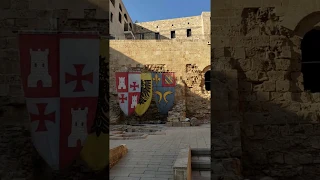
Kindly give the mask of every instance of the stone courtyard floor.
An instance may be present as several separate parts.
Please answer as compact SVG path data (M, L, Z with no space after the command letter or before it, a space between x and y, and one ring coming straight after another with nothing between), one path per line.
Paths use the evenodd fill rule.
M110 171L110 179L113 180L173 180L173 165L180 150L190 145L191 148L210 148L210 123L195 127L169 127L165 129L166 135L149 135L146 139L128 140L110 140L110 148L113 148L121 144L126 144L129 153L119 161Z

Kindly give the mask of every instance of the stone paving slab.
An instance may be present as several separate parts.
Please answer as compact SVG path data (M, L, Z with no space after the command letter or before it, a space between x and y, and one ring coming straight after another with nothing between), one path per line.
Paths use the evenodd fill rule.
M113 180L169 180L173 179L173 165L178 155L180 150L189 146L192 148L210 148L210 125L202 125L204 126L192 127L169 127L165 129L166 135L149 135L146 139L126 140L110 140L110 149L121 144L126 144L129 151L127 155L120 160L110 171L110 179Z

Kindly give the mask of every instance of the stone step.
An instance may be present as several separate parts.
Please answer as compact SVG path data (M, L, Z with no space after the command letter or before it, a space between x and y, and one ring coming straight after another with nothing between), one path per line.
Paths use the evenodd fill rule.
M192 156L191 158L192 162L201 161L202 161L206 162L211 163L211 156Z
M192 171L192 180L210 180L211 175L211 171Z
M201 177L192 177L192 180L211 180L211 178L209 177L203 177L199 176Z
M211 170L211 157L210 153L208 156L208 149L201 149L199 150L194 152L191 158L191 166L192 170Z
M191 161L191 166L192 170L201 170L205 171L209 170L210 172L211 168L211 157L207 156L193 156Z
M191 149L191 156L211 156L211 150L208 148L195 148Z
M205 172L210 174L211 170L211 152L209 148L199 148L195 149L191 149L191 165L192 171L199 171L199 173L201 172ZM202 176L198 179L204 179ZM210 176L207 178L210 179ZM195 172L194 174L196 174Z
M192 170L202 170L204 171L211 170L211 163L206 162L202 162L201 161L197 162L192 162L191 165Z

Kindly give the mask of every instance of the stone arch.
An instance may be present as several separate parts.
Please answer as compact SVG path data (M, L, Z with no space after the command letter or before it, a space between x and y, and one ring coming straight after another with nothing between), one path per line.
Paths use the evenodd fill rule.
M211 65L209 65L205 67L202 72L203 73L207 72L207 71L211 70Z
M314 63L320 57L317 52L320 51L317 44L320 39L320 11L307 11L310 13L302 13L303 17L299 19L296 19L294 30L293 29L294 34L302 39L300 48L301 50L301 55L302 61L301 68L301 72L303 75L303 85L305 90L312 92L320 92L320 86L313 83L314 77L319 76L318 69L320 64L318 62Z
M320 26L320 12L319 10L309 9L304 11L301 9L292 9L288 11L284 17L284 19L281 23L281 26L290 30L294 32L295 35L300 37L301 38L309 31L315 27L316 26Z
M211 65L206 66L204 69L203 68L201 75L202 73L202 79L201 80L200 87L201 87L203 91L207 91L205 87L205 77L206 73L210 72L209 73L209 80L210 78Z
M294 30L294 31L297 36L304 37L305 34L311 30L315 28L315 26L318 26L320 22L320 11L316 11L309 14L300 20L298 24L296 26Z
M283 2L281 4L285 5L281 7L277 6L274 6L276 11L275 12L281 17L281 21L280 25L284 27L293 31L301 21L305 18L309 18L313 16L319 11L320 7L320 5L319 0L307 0L309 1L295 0L297 1ZM310 29L305 32L307 32L312 29Z

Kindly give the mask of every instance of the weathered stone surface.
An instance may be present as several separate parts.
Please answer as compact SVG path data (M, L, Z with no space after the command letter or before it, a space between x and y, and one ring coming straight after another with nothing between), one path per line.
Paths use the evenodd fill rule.
M184 148L186 149L181 149L176 160L175 161L173 167L173 176L174 180L186 180L191 179L191 173L192 169L191 164L191 149L189 148Z
M179 122L172 122L172 126L175 127L181 127L182 126L182 122L178 121Z
M111 168L117 164L115 163L118 163L121 159L122 158L128 153L128 150L125 144L118 146L109 150L109 168Z
M242 35L234 37L225 37L227 34L218 29L213 29L212 35L216 32L224 35L225 40L219 41L217 37L213 47L226 48L232 52L229 57L234 60L234 64L231 68L238 71L238 81L239 111L233 111L242 117L241 130L241 152L242 174L253 179L259 179L265 175L279 179L289 179L294 177L298 179L317 179L319 172L316 168L319 161L315 156L320 146L317 137L319 133L318 123L320 98L319 93L312 93L304 90L304 78L301 72L301 41L306 32L312 29L313 24L309 27L298 27L302 24L310 21L306 19L296 18L298 16L307 17L320 8L311 8L312 2L300 6L301 11L294 11L288 10L300 3L296 1L282 4L277 1L270 0L260 1L240 1L227 5L227 3L215 4L212 14L220 12L223 8L238 9L234 15L227 15L231 18L241 18L239 28ZM214 149L213 154L220 160L227 158L234 152L233 146L237 146L238 142L230 140L230 131L226 131L225 124L230 120L230 116L222 115L221 110L225 113L231 113L232 104L229 100L226 109L212 107L212 119L215 126L211 141ZM228 85L228 77L217 76L215 72L212 76L214 82L212 93L218 92L222 89L231 95ZM226 170L216 163L214 177L227 178L231 170ZM211 62L215 63L221 59L228 57L219 55L219 58L211 56ZM216 66L214 70L220 72L225 70L225 66ZM228 28L224 27L227 32L235 31L231 24ZM295 27L301 30L299 36L294 34ZM218 98L211 100L213 104L219 106L217 102ZM216 83L214 77L224 83ZM302 9L309 9L305 14ZM212 21L212 27L216 23ZM243 55L243 48L246 53ZM285 18L286 23L282 23Z
M184 127L189 127L190 126L190 122L182 122L181 126Z
M275 81L267 81L263 82L263 90L267 92L271 92L276 90L276 85Z
M6 9L10 9L11 7L11 0L3 0L2 2L1 0L0 6L1 8Z

